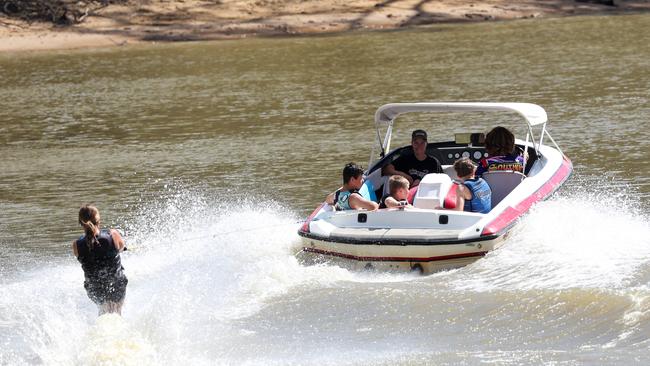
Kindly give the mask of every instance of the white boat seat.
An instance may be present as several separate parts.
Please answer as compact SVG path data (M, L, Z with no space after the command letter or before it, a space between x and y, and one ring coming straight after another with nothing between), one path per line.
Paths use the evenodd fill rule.
M491 200L493 209L495 207L511 192L525 179L525 175L519 172L513 171L493 171L491 172L486 172L482 174L482 178L486 180L491 189L492 193Z

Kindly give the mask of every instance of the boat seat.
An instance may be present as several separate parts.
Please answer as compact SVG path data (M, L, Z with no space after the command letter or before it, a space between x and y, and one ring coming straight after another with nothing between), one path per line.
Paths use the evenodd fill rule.
M375 193L374 197L376 202L384 196L388 190L388 176L382 176L382 169L376 169L370 174L365 178L366 182L370 182L371 183Z
M511 192L524 180L526 176L520 172L512 171L493 171L491 172L486 172L482 174L482 178L487 182L490 187L492 192L491 199L493 208L495 207Z
M458 176L453 166L454 165L446 165L448 166L443 166L443 172L449 176L452 180L458 180L459 177Z

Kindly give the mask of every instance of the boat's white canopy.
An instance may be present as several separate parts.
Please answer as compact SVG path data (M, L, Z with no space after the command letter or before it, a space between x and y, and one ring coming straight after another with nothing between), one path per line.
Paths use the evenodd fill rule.
M412 112L491 112L498 111L515 112L521 115L531 127L537 125L547 122L547 115L544 109L536 104L526 103L499 103L477 102L425 102L421 103L394 103L383 105L376 111L375 118L375 122L378 126L384 124L388 124L401 114Z
M375 121L378 145L381 150L381 158L389 150L394 120L400 115L411 112L514 112L522 116L526 122L526 127L528 131L526 142L528 142L529 137L533 139L534 147L536 151L542 143L544 134L548 136L553 140L546 130L547 115L544 109L536 104L526 103L503 103L481 102L420 102L416 103L392 103L381 106L375 113ZM535 135L532 128L534 126L541 126L541 132L539 136L539 141L535 141ZM381 133L380 131L381 127L387 127L385 135L382 143ZM374 155L374 148L371 156L370 163L372 163ZM558 150L557 144L553 141Z

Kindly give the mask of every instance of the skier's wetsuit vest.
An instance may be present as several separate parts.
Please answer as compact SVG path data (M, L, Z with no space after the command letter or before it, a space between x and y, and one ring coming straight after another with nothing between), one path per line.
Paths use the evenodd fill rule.
M119 252L115 247L113 239L109 230L101 230L96 237L98 243L90 250L85 236L81 236L76 242L76 246L78 255L78 260L81 264L85 277L84 286L90 299L99 304L109 301L117 302L121 301L124 297L128 281L123 272Z
M485 180L481 178L475 178L464 181L464 185L472 192L472 200L466 200L464 206L464 211L484 213L488 213L491 209L491 189Z
M360 192L357 190L344 191L340 189L335 192L334 202L334 206L336 210L350 210L354 209L349 205L349 199L351 195L351 194Z

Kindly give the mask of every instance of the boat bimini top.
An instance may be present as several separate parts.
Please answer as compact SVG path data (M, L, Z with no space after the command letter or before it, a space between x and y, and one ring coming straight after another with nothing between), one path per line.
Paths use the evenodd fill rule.
M375 123L377 135L377 141L380 148L380 157L383 157L389 151L394 121L399 115L412 112L493 112L497 111L514 112L522 116L526 122L527 130L526 143L532 138L534 149L537 152L542 144L544 135L548 136L561 154L564 155L546 129L547 115L544 109L536 104L526 103L499 103L477 102L422 102L418 103L392 103L381 106L375 113ZM533 132L535 126L541 127L541 132L537 141ZM386 127L386 132L382 143L381 132L382 127ZM371 156L370 165L376 155L374 147Z

